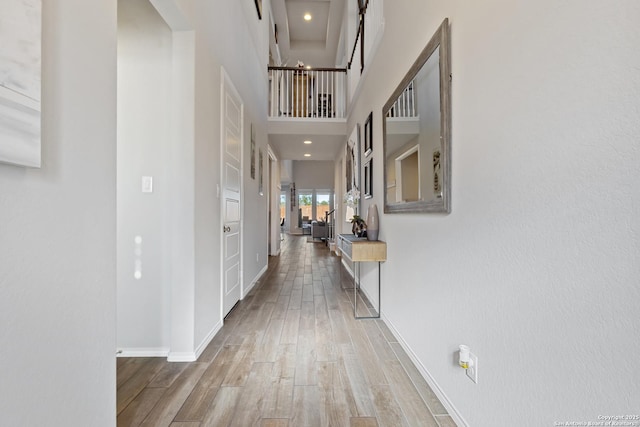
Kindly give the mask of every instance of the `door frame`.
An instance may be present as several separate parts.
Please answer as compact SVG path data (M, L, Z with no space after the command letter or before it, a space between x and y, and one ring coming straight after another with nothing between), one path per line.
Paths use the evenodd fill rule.
M220 159L219 163L220 169L219 201L220 217L218 228L220 235L219 243L220 247L220 305L221 323L224 324L224 319L226 315L224 307L225 285L225 253L224 249L225 237L225 233L221 230L224 226L224 212L225 206L222 200L224 193L224 171L225 127L223 122L225 113L225 95L227 88L234 92L234 94L241 102L240 148L240 180L239 215L240 219L239 230L240 234L239 245L240 258L239 273L239 278L240 294L239 301L244 298L244 273L243 269L244 263L243 241L244 231L244 155L245 151L244 146L245 133L244 124L244 102L237 89L226 70L221 65L220 106Z
M278 256L280 253L280 233L281 229L280 224L280 195L281 191L280 176L278 166L278 159L276 155L273 151L270 145L267 145L267 171L269 179L267 204L268 211L267 213L268 227L269 256Z
M404 200L403 196L404 194L403 190L402 169L402 161L414 154L417 153L418 159L418 176L421 177L420 164L420 148L418 144L409 148L395 158L396 189L396 201ZM422 195L421 181L419 178L418 183L418 199L419 201Z

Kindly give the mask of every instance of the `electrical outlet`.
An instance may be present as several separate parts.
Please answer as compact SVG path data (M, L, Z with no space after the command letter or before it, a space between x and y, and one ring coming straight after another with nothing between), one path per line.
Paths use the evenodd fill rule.
M466 369L466 374L473 382L477 384L478 382L478 359L476 355L472 353L470 353L470 361L468 369Z

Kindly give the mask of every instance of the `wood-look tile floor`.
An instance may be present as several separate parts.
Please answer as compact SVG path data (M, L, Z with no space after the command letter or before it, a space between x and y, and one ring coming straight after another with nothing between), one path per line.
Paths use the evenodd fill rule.
M280 256L271 258L267 272L248 296L236 306L226 319L224 326L195 363L169 363L163 358L119 358L117 362L117 426L225 427L230 426L292 427L315 426L355 427L386 426L421 426L450 427L456 425L382 320L354 320L350 294L340 287L340 259L331 254L323 243L307 243L306 236L286 236ZM342 280L351 279L345 272Z

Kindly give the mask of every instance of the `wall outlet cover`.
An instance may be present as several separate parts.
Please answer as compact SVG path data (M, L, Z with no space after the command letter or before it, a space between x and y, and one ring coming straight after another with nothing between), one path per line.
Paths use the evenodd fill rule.
M477 384L478 382L478 359L476 355L472 353L470 353L470 365L468 369L466 369L466 374L473 382Z

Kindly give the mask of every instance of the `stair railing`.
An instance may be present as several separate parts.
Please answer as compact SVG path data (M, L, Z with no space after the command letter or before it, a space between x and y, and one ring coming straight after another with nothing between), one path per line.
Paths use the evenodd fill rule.
M335 214L335 209L325 213L325 222L327 229L327 238L325 242L326 245L328 245L330 241L333 241L335 236L334 230L335 224L335 219L334 212ZM331 220L329 223L329 218L331 215Z

